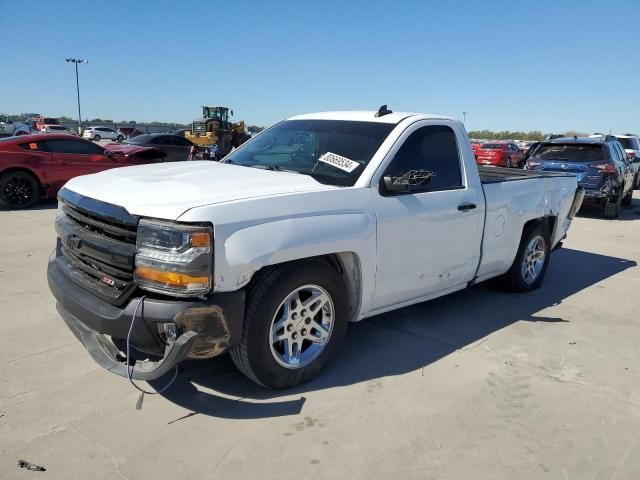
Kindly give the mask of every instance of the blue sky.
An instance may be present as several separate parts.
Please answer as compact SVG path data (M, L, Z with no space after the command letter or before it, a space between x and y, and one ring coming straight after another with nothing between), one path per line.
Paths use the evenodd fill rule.
M391 109L461 116L468 110L467 129L567 131L640 131L640 10L637 0L581 1L346 1L146 1L29 1L0 0L0 19L2 71L0 78L0 111L76 116L74 68L63 60L70 56L89 58L89 64L79 66L83 117L146 121L155 120L188 122L199 114L201 104L226 104L251 124L267 125L287 116L313 111L340 109L375 109L385 102Z

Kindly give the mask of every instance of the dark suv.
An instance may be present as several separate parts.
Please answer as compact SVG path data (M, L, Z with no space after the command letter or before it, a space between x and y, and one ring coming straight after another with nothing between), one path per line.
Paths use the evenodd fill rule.
M614 136L607 136L583 138L572 137L568 138L564 137L542 142L533 149L527 153L525 169L541 171L554 171L572 173L577 176L578 185L585 189L585 196L584 201L600 205L606 218L618 218L621 206L631 204L634 184L635 169L629 160L622 146ZM635 162L640 162L636 157Z

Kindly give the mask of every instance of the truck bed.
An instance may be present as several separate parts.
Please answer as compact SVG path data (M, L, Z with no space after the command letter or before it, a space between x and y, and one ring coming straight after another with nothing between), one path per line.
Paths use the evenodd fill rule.
M559 172L536 172L512 168L478 166L481 183L486 184L523 180L535 178L563 177L572 176L572 174Z

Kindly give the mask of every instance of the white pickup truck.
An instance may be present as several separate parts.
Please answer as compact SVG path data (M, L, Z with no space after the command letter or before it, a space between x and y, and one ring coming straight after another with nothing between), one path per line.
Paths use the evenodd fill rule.
M48 279L61 316L98 363L119 375L150 381L172 371L183 358L209 358L228 351L241 371L256 383L273 388L291 387L314 378L337 352L348 323L456 291L498 275L512 291L523 292L537 288L543 280L553 249L560 245L584 196L573 175L553 173L540 174L514 169L478 168L462 123L451 118L413 113L392 113L384 107L377 112L336 112L301 115L276 124L229 154L222 162L182 162L120 168L72 179L59 194L59 213L56 221L57 247L48 265ZM133 348L127 361L123 352Z

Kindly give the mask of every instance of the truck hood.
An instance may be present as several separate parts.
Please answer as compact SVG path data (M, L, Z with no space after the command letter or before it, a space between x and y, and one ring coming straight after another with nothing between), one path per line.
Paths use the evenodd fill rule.
M123 207L131 214L156 218L176 220L189 209L205 205L222 203L252 198L322 190L336 189L340 187L321 184L308 175L277 171L271 171L207 161L175 162L117 168L90 175L77 177L66 183L65 188L84 196Z

